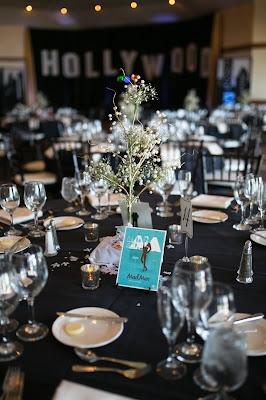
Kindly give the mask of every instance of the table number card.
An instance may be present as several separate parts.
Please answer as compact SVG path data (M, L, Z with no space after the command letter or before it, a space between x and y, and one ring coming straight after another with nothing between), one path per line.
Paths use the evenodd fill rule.
M122 251L119 268L117 279L117 284L122 286L157 291L160 271L163 258L164 248L166 235L166 231L138 228L126 227L125 236Z
M192 211L192 205L190 200L187 200L183 198L180 199L181 217L181 228L182 232L186 234L188 237L192 238L193 236L193 230Z

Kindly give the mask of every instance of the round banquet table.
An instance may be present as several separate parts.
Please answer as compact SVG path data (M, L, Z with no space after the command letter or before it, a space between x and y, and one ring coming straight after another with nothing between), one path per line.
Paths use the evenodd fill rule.
M46 338L34 343L24 343L24 354L15 361L0 364L0 385L9 365L19 365L25 373L25 383L23 399L52 399L56 388L63 379L137 399L148 400L188 400L197 399L207 394L193 383L192 375L197 365L188 365L188 374L179 381L166 381L155 373L156 363L167 357L167 344L159 324L156 306L156 292L116 286L116 275L101 272L100 287L94 291L86 291L81 286L80 266L89 261L85 258L89 253L88 249L95 248L99 242L89 243L84 241L84 227L78 229L58 232L58 239L61 246L57 256L47 258L49 277L46 286L36 299L36 320L47 324L50 330ZM78 358L71 347L61 343L52 335L51 328L56 318L56 311L67 311L80 307L100 307L111 310L122 316L126 316L128 320L121 335L110 344L94 349L98 355L142 361L152 363L152 372L142 378L131 380L117 374L105 372L99 373L80 373L72 372L72 364L86 364ZM249 233L234 230L231 226L241 218L231 205L225 212L230 216L226 222L215 224L194 223L194 238L189 240L189 256L200 255L208 257L212 270L214 280L229 284L234 292L238 312L249 313L266 312L266 286L265 247L253 242L253 262L254 280L252 284L241 284L236 281L237 272L245 242L249 237ZM252 398L257 400L265 398L261 385L266 382L266 356L248 357L249 372L246 382L234 393L235 399L248 400ZM172 271L176 261L184 255L184 243L170 248L165 247L164 257L161 269L161 275ZM121 214L116 214L100 222L100 237L115 235L115 226L122 225ZM172 223L180 223L180 218L176 213L172 218L163 218L152 214L153 228L165 230ZM54 216L71 215L62 211L67 204L63 199L48 201L45 207L53 211ZM22 324L27 321L27 304L22 300L12 316ZM148 201L153 209L160 196L144 193L141 201ZM178 335L178 343L186 338L186 325ZM44 247L44 238L30 240ZM109 366L111 364L102 361L92 365ZM176 202L178 196L170 196L169 201ZM85 216L85 222L93 219L89 216ZM94 214L95 209L89 207Z

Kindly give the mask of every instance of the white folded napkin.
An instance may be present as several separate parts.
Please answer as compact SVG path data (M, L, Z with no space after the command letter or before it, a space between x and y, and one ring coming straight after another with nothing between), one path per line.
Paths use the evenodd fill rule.
M108 237L108 236L101 239L99 245L94 249L89 258L90 262L96 264L103 265L108 264L119 265L121 254L121 249L120 249L113 247L116 237Z
M118 205L119 200L122 200L121 194L117 194L113 193L110 197L110 203L108 203L107 194L105 197L105 195L101 197L101 206L108 206L108 204L113 205ZM98 205L98 198L93 194L92 194L87 195L87 196L90 203L93 207L97 207Z
M22 223L26 221L32 220L34 217L34 213L27 208L25 207L20 207L16 209L13 214L13 223L15 224ZM1 217L2 217L9 220L10 222L10 217L9 213L3 210L0 210L0 223L1 221ZM38 213L38 217L42 216L42 211L39 211Z
M220 196L212 195L200 194L191 200L192 205L195 206L211 208L215 208L226 209L231 203L234 198L232 197Z
M126 397L116 394L114 394L104 391L79 384L71 382L66 380L62 380L57 389L52 399L53 400L71 400L75 399L82 400L133 400L135 399Z

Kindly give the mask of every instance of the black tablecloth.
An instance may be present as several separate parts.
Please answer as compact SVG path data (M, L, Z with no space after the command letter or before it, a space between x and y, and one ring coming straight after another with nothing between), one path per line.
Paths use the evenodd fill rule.
M0 364L0 384L9 365L20 365L26 376L24 394L24 399L51 399L58 384L64 379L142 400L190 400L202 397L207 393L197 387L192 380L193 372L199 365L188 365L188 374L179 381L166 381L155 373L155 364L167 356L167 345L159 324L156 307L156 293L128 288L118 288L115 283L117 276L102 273L100 286L96 291L88 292L81 288L80 265L87 262L88 248L95 248L98 243L85 243L83 227L75 230L57 232L61 248L57 256L48 258L49 277L46 286L36 300L36 319L51 327L56 318L56 311L66 311L80 307L100 307L110 309L122 316L127 316L128 320L120 337L112 343L96 349L97 354L147 362L152 364L153 372L139 379L131 380L117 374L109 373L75 373L71 371L72 364L84 364L75 354L72 348L57 341L50 331L47 337L35 343L24 343L24 354L16 361ZM189 255L202 255L208 257L212 268L214 279L231 285L235 295L237 311L247 313L266 312L266 286L265 247L253 242L253 262L254 282L246 285L237 282L236 278L244 243L249 237L249 232L239 232L231 228L234 222L239 221L240 217L232 207L226 210L229 216L227 222L216 224L208 224L194 223L194 237L189 242ZM266 382L266 356L248 358L249 375L243 386L234 393L237 400L264 399L261 384ZM164 258L161 273L172 271L176 261L184 255L184 244L171 248L165 248ZM121 216L116 214L100 222L100 236L115 236L115 226L122 224ZM153 214L153 226L157 229L167 229L170 223L178 223L180 217L162 218ZM62 211L66 204L63 200L52 200L45 205L53 211L55 216L70 215ZM13 315L22 325L27 319L27 305L22 301ZM143 199L150 202L153 208L159 198L153 195L144 194ZM185 326L178 337L178 342L184 340L187 334ZM30 240L34 243L41 244L44 248L44 238ZM70 256L78 257L77 261L71 261ZM177 197L171 196L170 200L175 201ZM91 220L90 216L85 218L86 221ZM107 365L101 361L98 365ZM56 268L55 263L61 264Z

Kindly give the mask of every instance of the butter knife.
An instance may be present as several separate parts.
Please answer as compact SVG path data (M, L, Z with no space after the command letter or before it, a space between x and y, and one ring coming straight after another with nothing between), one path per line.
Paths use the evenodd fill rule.
M258 314L254 314L247 317L244 317L240 319L234 321L233 324L235 325L250 321L262 319L264 316L264 314L262 313L256 313Z
M124 322L124 323L128 321L128 319L124 317L119 317L103 316L78 314L74 313L58 312L55 313L59 316L74 318L81 318L88 319L103 320L108 321L117 322L119 323Z

